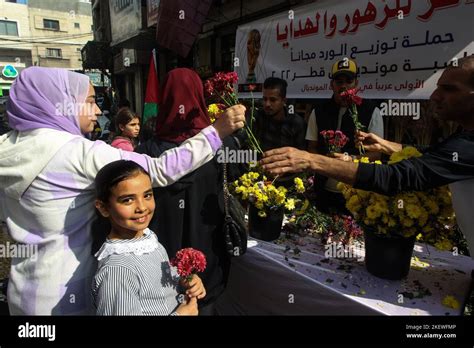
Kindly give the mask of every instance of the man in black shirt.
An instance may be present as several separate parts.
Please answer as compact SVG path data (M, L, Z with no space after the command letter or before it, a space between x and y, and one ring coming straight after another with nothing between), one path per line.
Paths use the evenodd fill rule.
M311 112L305 139L308 140L308 152L317 153L324 155L330 155L330 149L320 132L325 130L342 131L348 138L348 143L339 152L354 155L359 155L359 149L356 145L354 135L356 130L348 104L340 95L347 90L358 88L357 65L355 61L347 58L333 63L331 74L331 88L333 92L333 97ZM316 207L321 211L327 213L348 213L345 207L345 199L337 187L338 182L331 178L316 174L315 179ZM358 119L365 129L382 137L384 136L384 129L383 120L380 109L371 101L364 99L360 105L356 106L358 113ZM373 160L377 160L381 158L380 153L368 152L364 155Z
M265 80L263 88L263 111L257 113L253 127L254 133L263 151L286 146L290 146L300 149L305 149L305 136L306 126L304 120L300 116L295 113L289 113L286 104L286 96L287 82L282 79L271 77Z
M359 155L359 150L355 144L354 134L355 132L355 125L350 113L349 106L341 96L344 91L358 88L357 69L357 65L354 60L346 59L335 62L332 67L331 86L333 93L332 98L326 101L317 108L312 111L308 123L308 128L306 134L306 140L308 140L308 151L314 153L325 155L329 153L329 148L320 132L324 130L340 130L348 137L349 141L340 151L342 154L346 152L352 155ZM361 105L356 106L358 113L358 119L365 129L384 138L384 126L381 112L377 105L369 100L363 99ZM380 159L380 154L367 154L368 157L374 160Z
M392 165L377 165L347 162L291 148L285 148L268 151L262 161L264 168L273 174L279 174L311 170L354 186L359 189L369 190L384 194L394 194L401 191L421 191L440 186L450 184L457 221L468 242L470 253L474 258L474 216L473 212L474 202L474 54L459 60L457 66L450 66L444 71L437 84L437 88L430 97L440 118L457 122L462 126L463 130L451 136L444 141L426 149L421 157L408 159ZM402 145L386 141L372 135L361 133L359 139L368 150L376 150L388 153L400 150Z

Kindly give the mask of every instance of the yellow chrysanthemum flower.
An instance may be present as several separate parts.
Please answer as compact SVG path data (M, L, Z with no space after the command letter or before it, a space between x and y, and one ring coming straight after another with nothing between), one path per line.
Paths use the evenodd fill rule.
M460 308L460 304L459 302L454 296L448 295L443 299L442 304L447 307L455 309L459 309Z
M443 239L443 240L436 242L434 245L437 249L445 251L451 251L453 248L453 244L447 239Z
M285 204L285 208L290 211L295 209L295 200L290 198L290 199L287 200Z
M423 155L414 147L409 146L404 148L403 148L401 152L407 158L416 157L420 157Z
M422 212L420 207L412 204L408 204L406 207L406 212L409 218L418 219Z
M295 182L296 189L298 193L302 193L306 191L305 190L304 184L301 178L298 177L294 179L294 184Z
M211 114L217 114L220 110L217 104L213 103L215 104L210 104L208 107L208 113Z
M342 182L338 182L337 187L337 189L343 193L344 195L344 193L347 189L347 185Z
M366 208L366 213L368 218L373 220L377 219L380 215L380 212L378 212L374 205L371 205Z
M353 213L359 211L362 207L361 203L358 196L356 195L355 195L351 197L350 198L346 203L346 207Z
M215 121L218 117L221 112L217 104L213 103L215 104L210 104L207 111L212 123L216 122Z

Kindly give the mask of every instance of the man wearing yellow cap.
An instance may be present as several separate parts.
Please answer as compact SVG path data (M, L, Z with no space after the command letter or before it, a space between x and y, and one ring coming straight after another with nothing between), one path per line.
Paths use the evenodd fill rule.
M349 138L349 142L341 149L342 153L347 153L351 155L358 155L359 152L355 145L355 126L347 105L341 97L341 93L349 89L357 88L358 84L357 75L357 66L355 61L346 58L333 64L331 75L331 87L333 91L333 95L331 99L325 102L319 107L313 110L309 118L306 136L308 143L308 151L325 155L329 154L329 149L320 132L324 130L340 130ZM316 181L317 205L320 210L327 212L331 211L340 212L345 212L345 202L342 195L337 189L337 181L333 179L320 176L318 176ZM384 137L383 119L379 108L373 103L367 100L363 100L362 104L357 107L359 121L364 125L364 130L376 134L382 138ZM376 153L367 154L372 160L379 159L380 155Z

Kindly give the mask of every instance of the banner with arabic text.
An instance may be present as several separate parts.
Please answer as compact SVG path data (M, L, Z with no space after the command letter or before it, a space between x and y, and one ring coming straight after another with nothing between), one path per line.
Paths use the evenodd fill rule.
M336 60L353 59L358 63L358 78L362 97L369 98L425 99L431 95L444 68L449 64L456 64L456 59L474 53L473 37L474 0L343 0L337 1L324 0L240 26L237 31L236 42L235 69L238 74L240 96L248 98L249 85L259 94L264 80L271 76L283 78L288 82L288 98L329 98L332 94L330 83L331 66Z

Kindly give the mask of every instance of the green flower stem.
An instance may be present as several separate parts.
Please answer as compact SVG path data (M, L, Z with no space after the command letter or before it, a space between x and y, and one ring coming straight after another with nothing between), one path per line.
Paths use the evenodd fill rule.
M247 134L249 139L252 144L251 144L254 148L254 150L256 150L261 154L263 154L263 151L248 125L249 124L245 124L245 130Z
M351 107L351 115L353 119L354 124L357 132L363 129L363 125L359 122L358 118L358 114L357 109L355 104L352 104ZM362 144L360 145L359 146L359 151L360 155L364 155L365 154L365 150Z
M253 93L251 90L252 106L251 112L250 125L250 129L253 129L253 125L254 109L254 102Z
M227 107L231 107L236 104L232 104L224 98L224 96L219 94L219 97L223 100Z
M258 152L263 155L263 151L260 146L251 129L251 126L250 128L246 122L245 126L245 130L249 139L250 144L252 148ZM230 99L230 100L223 95L219 94L219 97L223 100L227 107L231 107L240 103L240 102L235 94L236 93L228 93L227 95ZM251 124L252 125L254 106L254 100L252 96Z
M277 179L278 179L279 175L277 175L271 183L272 186Z

